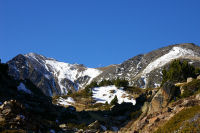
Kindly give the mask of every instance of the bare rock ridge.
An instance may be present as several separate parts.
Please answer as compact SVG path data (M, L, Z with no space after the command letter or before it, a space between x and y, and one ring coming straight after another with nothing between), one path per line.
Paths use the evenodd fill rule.
M189 61L192 65L200 65L200 47L191 43L187 43L183 44L172 45L162 48L153 51L146 54L141 54L134 57L120 64L107 67L99 69L93 68L88 68L82 65L76 64L70 64L62 62L56 61L55 59L49 58L33 53L22 55L18 55L11 60L6 63L9 65L9 74L18 80L28 79L33 82L34 85L41 89L43 93L49 96L58 95L63 95L67 94L69 90L73 92L83 88L92 81L96 80L95 81L99 82L104 79L110 80L118 78L124 78L128 80L130 85L133 85L142 88L151 88L158 87L162 80L162 69L168 65L172 60L177 59L181 59Z

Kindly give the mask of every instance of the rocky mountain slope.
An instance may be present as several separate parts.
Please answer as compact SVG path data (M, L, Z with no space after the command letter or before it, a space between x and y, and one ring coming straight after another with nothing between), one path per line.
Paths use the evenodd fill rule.
M200 49L200 47L196 45L192 44L180 44L176 45L172 45L155 50L146 54L142 54L134 57L118 65L115 65L104 71L94 79L98 81L104 79L109 79L109 80L118 78L123 78L127 79L130 83L130 85L133 85L142 88L150 88L159 87L160 84L162 80L162 69L168 65L172 60L177 59L185 59L189 61L191 63L195 65L199 65Z
M92 81L92 79L101 73L101 71L93 68L88 68L82 65L74 64L70 64L62 62L59 62L54 59L45 57L44 56L33 53L28 53L30 54L23 55L19 55L14 58L7 63L9 66L9 74L15 78L15 79L20 80L28 79L31 81L38 87L43 91L43 93L49 96L58 95L62 95L67 94L68 90L76 91L81 88L82 88L86 85Z
M57 132L62 133L87 132L93 133L107 131L105 130L115 131L122 127L126 122L130 120L129 114L137 109L132 104L128 103L118 104L112 107L107 104L94 105L95 108L99 106L105 108L101 112L100 110L80 111L76 111L76 108L71 106L66 107L58 106L52 103L52 97L45 96L40 89L33 85L31 81L27 80L16 80L9 76L7 72L8 70L8 65L0 63L0 132L14 132L21 133L30 132L55 133ZM77 97L81 103L82 99L81 100Z
M120 64L116 65L111 65L107 67L95 69L96 68L87 68L82 65L74 64L70 64L57 61L54 59L45 57L37 54L31 53L24 55L19 55L14 58L8 62L9 68L9 73L17 79L29 79L47 95L51 96L54 95L63 95L67 94L69 90L75 91L83 88L92 81L96 81L99 82L105 79L110 80L119 78L128 80L130 85L142 88L150 88L159 87L161 83L162 79L162 69L168 65L172 60L177 59L182 59L187 60L194 65L200 65L200 47L196 45L192 44L179 44L177 45L172 45L162 48L153 51L146 54L142 54L134 57Z
M146 92L147 99L142 108L141 107L142 113L139 118L130 122L124 127L119 131L119 133L128 132L134 132L139 133L141 132L148 133L152 132L157 133L179 132L199 132L200 122L200 91L199 87L200 83L200 79L199 78L197 79L193 79L183 83L181 85L184 90L180 95L182 95L183 96L178 98L174 95L176 95L175 90L180 88L169 82L165 83L159 90L154 89ZM195 90L197 91L193 94L185 96L184 94L188 88L191 88L190 92Z

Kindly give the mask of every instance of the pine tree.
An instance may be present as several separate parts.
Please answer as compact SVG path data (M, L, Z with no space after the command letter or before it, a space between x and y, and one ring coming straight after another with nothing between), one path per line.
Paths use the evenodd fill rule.
M118 99L116 95L115 96L111 102L110 103L111 105L115 105L118 104Z

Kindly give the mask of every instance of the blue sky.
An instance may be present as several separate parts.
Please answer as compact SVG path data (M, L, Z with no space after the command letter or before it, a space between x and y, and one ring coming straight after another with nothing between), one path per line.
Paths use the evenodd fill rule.
M191 42L198 44L200 44L200 0L113 0L32 0L0 0L0 57L4 63L18 54L23 54L33 52L49 57L52 57L60 61L71 63L85 64L86 66L93 67L105 66L111 64L118 64L134 56L142 53L146 53L158 48L172 44Z

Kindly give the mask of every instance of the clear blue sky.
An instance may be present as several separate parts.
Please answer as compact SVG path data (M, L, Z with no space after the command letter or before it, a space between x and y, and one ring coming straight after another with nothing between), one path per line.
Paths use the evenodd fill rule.
M200 45L200 0L116 0L0 0L0 57L4 63L18 54L22 53L23 54L33 52L49 57L52 57L60 61L83 64L90 67L105 66L111 64L118 64L140 53L145 53L158 48L172 44L190 42Z

